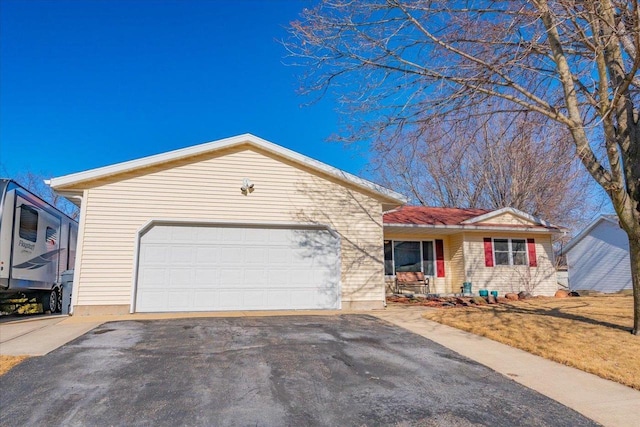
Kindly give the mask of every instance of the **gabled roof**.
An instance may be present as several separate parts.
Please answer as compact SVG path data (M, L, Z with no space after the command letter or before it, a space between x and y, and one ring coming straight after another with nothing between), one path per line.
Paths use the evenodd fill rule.
M407 198L403 195L374 183L351 174L258 137L251 134L245 134L236 136L159 154L59 177L46 181L54 190L61 189L67 189L87 181L103 178L131 171L217 151L243 145L253 146L314 170L331 176L341 181L372 193L382 199L387 203L400 205L407 202Z
M562 248L560 253L563 255L590 234L593 229L603 222L608 222L615 225L619 227L619 223L617 215L607 214L601 215L593 221L583 230L576 236L572 239Z
M544 226L548 228L560 228L555 226L550 223L532 215L526 213L514 208L509 207L505 207L500 209L488 212L486 214L471 218L463 222L465 224L491 223L491 219L497 217L506 213L509 213L513 215L534 223Z
M405 206L401 208L384 214L384 224L404 224L427 225L457 225L468 219L480 216L489 212L488 210L435 207L413 206Z
M496 230L505 231L529 231L560 232L565 231L562 227L556 226L533 216L512 208L504 208L492 211L483 209L431 207L419 206L405 206L398 209L385 213L383 219L385 227L436 229ZM492 222L491 220L506 213L510 213L526 220L531 224L508 224Z

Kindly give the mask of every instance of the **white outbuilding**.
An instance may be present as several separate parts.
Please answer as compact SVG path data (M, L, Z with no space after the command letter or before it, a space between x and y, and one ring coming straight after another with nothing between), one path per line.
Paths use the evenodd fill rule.
M572 291L593 291L605 293L613 293L632 288L632 284L628 237L619 225L617 215L602 215L588 226L579 234L567 244L562 253L566 255L569 275L569 286Z

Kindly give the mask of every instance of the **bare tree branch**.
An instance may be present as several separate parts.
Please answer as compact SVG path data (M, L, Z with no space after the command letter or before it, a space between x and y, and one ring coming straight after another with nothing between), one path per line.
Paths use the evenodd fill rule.
M409 139L434 131L432 124L447 125L446 117L460 117L460 113L495 115L497 110L525 111L540 116L540 126L554 129L560 125L571 137L575 154L592 178L606 191L631 242L640 241L640 78L640 13L637 0L527 0L519 2L508 0L323 0L315 8L303 10L300 20L291 24L291 40L284 42L291 58L304 67L303 92L323 93L330 87L339 89L341 106L348 115L348 131L340 136L346 141L371 143L392 153L410 148ZM491 197L491 203L522 203L537 198L538 193L523 194L521 189L533 184L530 177L512 173L490 149L507 141L484 128L488 159L497 163L489 184L485 181L477 187L489 185L498 187ZM443 199L465 197L478 202L486 188L460 188L445 181L433 189ZM632 254L632 272L634 287L634 332L640 335L640 246ZM520 142L520 147L532 156L545 154L532 148L546 147L542 140L531 138ZM429 145L416 145L432 155L442 148L434 138L427 138ZM451 175L461 179L465 172L464 156L451 158L462 166ZM411 184L415 169L403 169L402 182ZM419 201L425 199L419 187L409 190ZM397 160L425 161L418 155ZM426 178L437 169L434 164L427 174L417 176Z

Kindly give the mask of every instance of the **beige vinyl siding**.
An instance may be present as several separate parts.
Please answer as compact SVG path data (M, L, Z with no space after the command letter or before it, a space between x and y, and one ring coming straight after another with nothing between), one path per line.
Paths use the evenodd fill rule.
M465 233L464 238L465 264L466 276L472 283L474 293L480 289L497 290L502 295L508 292L518 292L523 290L536 295L553 295L557 289L556 271L553 265L553 255L551 235L547 234L513 233L487 232L483 233ZM503 266L485 267L484 248L483 237L500 238L517 238L521 239L534 238L536 251L537 267L521 266Z
M322 223L335 230L341 235L342 301L383 301L382 205L372 197L354 189L350 189L326 176L321 177L300 167L255 148L239 148L220 153L203 155L198 157L86 184L84 237L80 270L77 305L109 305L130 304L135 263L134 259L138 230L152 219L178 220L231 221L242 223ZM252 193L244 196L240 190L244 177L256 184Z
M450 264L449 282L448 284L449 288L448 292L454 293L458 293L463 282L466 281L465 270L463 244L464 239L462 233L449 236L449 247L450 259L449 266Z
M479 224L485 223L490 224L498 224L521 225L538 225L527 219L520 217L508 212L499 215L491 218L485 221L483 221Z

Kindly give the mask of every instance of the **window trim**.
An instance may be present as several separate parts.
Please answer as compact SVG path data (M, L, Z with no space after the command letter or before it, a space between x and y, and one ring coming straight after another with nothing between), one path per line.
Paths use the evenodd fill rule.
M492 244L493 266L496 267L519 267L517 266L525 267L530 265L527 238L523 238L497 237L498 238L492 237ZM508 256L509 264L498 264L496 258L496 247L495 240L507 241L508 247ZM525 263L521 264L514 264L514 253L512 241L515 240L524 242Z
M384 273L385 277L395 277L396 273L395 268L395 242L419 242L420 252L420 265L421 269L420 271L424 273L424 263L423 242L430 242L432 243L434 258L431 262L433 267L434 274L427 277L437 277L436 250L435 243L435 239L404 239L400 240L388 239L384 239L383 242L383 247L386 242L390 242L391 246L391 252L392 258L391 258L393 273L390 275L386 273L386 265ZM384 261L388 261L385 258Z

